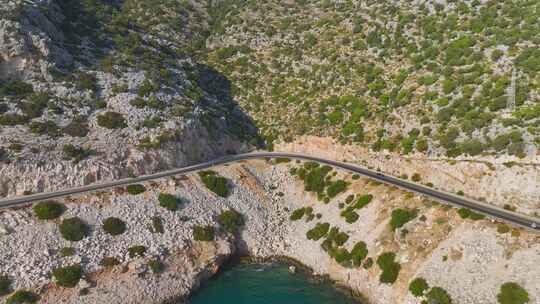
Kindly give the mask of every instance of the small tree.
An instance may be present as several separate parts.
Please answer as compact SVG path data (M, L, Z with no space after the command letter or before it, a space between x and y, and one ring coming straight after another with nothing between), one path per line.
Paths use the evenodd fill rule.
M144 256L146 252L146 247L141 245L136 245L128 248L128 253L130 258L140 257L144 257Z
M97 117L97 122L100 127L103 127L109 129L122 129L127 127L127 123L125 119L122 114L115 112L107 112L98 116Z

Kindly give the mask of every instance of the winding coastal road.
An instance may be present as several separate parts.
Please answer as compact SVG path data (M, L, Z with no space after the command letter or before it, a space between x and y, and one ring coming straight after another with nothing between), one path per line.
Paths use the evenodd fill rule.
M24 206L40 201L100 190L158 179L172 176L185 174L210 168L216 166L251 159L274 158L287 158L317 162L365 176L378 181L433 198L433 199L459 207L464 207L485 215L496 220L500 220L535 231L540 233L540 219L510 211L488 204L432 188L406 180L398 178L373 170L346 163L301 154L278 152L256 152L243 154L231 155L194 165L133 178L129 178L57 191L36 194L0 200L0 209Z

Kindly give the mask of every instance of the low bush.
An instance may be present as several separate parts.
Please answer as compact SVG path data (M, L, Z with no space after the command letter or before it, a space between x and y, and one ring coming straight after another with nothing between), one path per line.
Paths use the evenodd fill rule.
M326 191L329 198L333 198L334 197L338 194L346 190L348 186L348 183L342 180L338 180L334 182L330 182L328 186Z
M309 240L312 240L317 241L322 238L326 236L330 228L330 224L328 223L317 223L315 227L308 231L307 231L306 235Z
M91 155L93 153L89 150L85 149L84 148L75 146L71 144L67 144L63 146L63 152L66 158L67 159L71 160L75 163L77 163Z
M127 123L123 115L119 113L115 112L107 112L98 116L97 117L97 122L99 126L104 128L111 129L122 129L127 127Z
M528 292L515 282L508 282L501 285L500 289L500 293L496 296L499 304L524 304L529 302L529 297Z
M178 197L171 194L164 193L160 193L158 196L158 201L160 206L170 211L175 211L178 209L182 202L182 200Z
M194 226L193 229L193 236L196 241L213 241L214 239L214 227L210 226Z
M67 135L74 137L86 137L89 131L88 128L88 124L81 118L75 118L73 121L63 128L62 127L62 132Z
M33 210L36 217L41 220L48 220L55 219L61 216L65 210L64 205L55 201L45 201L37 203L33 206Z
M144 257L144 256L146 252L146 247L141 245L135 245L128 248L128 253L129 257L133 259L133 258L140 257Z
M227 232L232 233L236 232L238 228L242 227L244 224L244 220L242 215L234 210L230 209L232 210L226 210L221 213L218 217L218 222Z
M152 221L151 232L154 233L159 233L161 234L165 232L162 218L157 216L153 217L152 216Z
M377 258L377 263L382 271L381 276L380 274L379 281L382 283L387 283L392 284L396 281L400 271L401 267L399 263L395 262L395 253L391 252L386 252L382 254Z
M409 286L409 290L415 297L419 297L423 296L425 291L429 289L429 286L425 279L421 278L417 278L410 282Z
M100 261L100 265L104 267L112 267L120 264L120 262L117 258L113 257L105 257Z
M89 229L87 225L81 219L77 217L72 218L64 219L59 226L59 230L63 238L70 241L80 241L88 235Z
M294 221L299 220L304 216L306 208L297 208L299 209L294 210L291 215L290 218L291 221Z
M64 257L73 256L75 253L75 249L72 247L64 247L59 250L59 252L60 256Z
M156 259L148 262L148 266L149 266L152 272L152 273L157 274L162 273L165 269L165 265L160 261Z
M36 303L40 300L39 296L34 293L30 291L24 290L18 290L9 297L7 299L5 303L6 304L31 304Z
M104 231L111 235L115 236L118 235L123 234L126 230L126 225L121 219L114 217L109 217L103 221L103 227Z
M458 213L462 219L480 220L485 218L485 216L481 214L477 213L474 212L467 208L460 208L459 210L458 208Z
M207 188L219 196L223 197L227 197L229 192L228 185L226 178L219 176L216 172L209 170L205 171L202 171L198 173L201 178L202 182L204 183Z
M365 269L370 269L373 265L373 259L370 257L366 259L362 266Z
M357 221L359 217L358 213L355 212L353 208L351 208L349 207L342 211L340 215L345 218L346 222L350 224L351 224Z
M367 195L363 195L359 198L358 199L354 206L355 209L361 209L368 205L372 200L373 199L373 195L369 194L365 194Z
M428 303L447 304L451 304L452 302L451 298L447 291L440 287L432 287L426 295L427 301Z
M351 251L351 256L352 264L357 267L361 266L363 260L367 257L368 253L368 251L366 243L362 241L357 242Z
M23 97L29 95L34 92L33 87L32 85L23 81L13 81L11 82L6 84L2 87L0 87L0 96L4 95L13 96Z
M412 180L412 181L416 182L420 182L422 178L421 177L419 173L414 173L411 178Z
M510 232L510 227L508 225L501 223L497 225L497 232L501 234L504 234Z
M0 296L4 296L10 293L11 291L11 281L7 276L1 275L0 276Z
M132 195L137 195L145 192L146 190L145 186L140 184L133 184L127 186L126 189L127 192Z
M392 211L390 223L392 230L396 230L396 229L401 227L413 219L417 216L417 211L415 210L410 210L398 208Z
M74 265L58 268L53 271L53 276L57 285L68 288L72 288L76 286L80 280L82 276L82 269L80 265Z

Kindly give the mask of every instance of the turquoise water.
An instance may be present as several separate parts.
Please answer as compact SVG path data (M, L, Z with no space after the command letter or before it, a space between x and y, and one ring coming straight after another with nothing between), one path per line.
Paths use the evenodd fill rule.
M359 304L338 291L329 283L317 283L310 281L306 275L300 273L290 274L287 266L279 264L238 264L232 266L228 266L215 277L202 286L192 297L190 304L354 304Z

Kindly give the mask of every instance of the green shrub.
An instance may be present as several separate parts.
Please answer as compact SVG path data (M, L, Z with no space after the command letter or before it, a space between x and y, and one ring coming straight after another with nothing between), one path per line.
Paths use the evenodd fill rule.
M98 116L97 117L97 122L99 126L104 128L111 129L122 129L127 127L127 123L123 115L119 113L115 112L107 112Z
M205 171L202 171L198 173L205 186L210 190L219 196L223 197L227 197L229 191L227 181L225 177L219 176L216 172L209 170Z
M464 219L479 220L484 219L485 217L484 215L477 213L474 212L467 208L460 208L458 211L459 216Z
M92 152L81 147L77 147L71 144L67 144L63 146L63 152L66 158L71 160L75 163L77 163L86 158L92 154Z
M161 234L165 232L162 218L157 216L153 217L152 216L152 221L151 232L155 233L159 233Z
M55 219L61 216L65 210L64 205L55 201L45 201L37 203L33 206L33 210L36 217L41 220L48 220Z
M72 288L76 286L80 280L82 276L82 269L80 265L71 265L73 266L68 266L55 269L53 272L53 276L55 280L56 284L63 287Z
M392 284L396 281L400 271L401 267L399 263L395 262L395 253L391 252L386 252L378 256L377 263L382 271L381 276L380 274L379 281L382 283L387 283Z
M62 132L67 135L74 137L86 137L89 131L88 128L88 124L81 118L75 118L73 121L63 128L62 127Z
M368 194L365 195L361 196L357 201L354 206L355 209L361 209L363 208L372 201L374 195Z
M359 217L358 213L354 212L354 209L349 207L342 211L340 215L345 218L346 222L350 224L351 224L357 221Z
M304 216L306 208L299 208L295 210L294 210L291 215L290 218L291 221L295 221L300 219Z
M171 194L164 193L160 193L158 196L159 205L164 208L171 211L176 211L179 207L182 202L182 200L178 197Z
M135 245L128 248L128 253L129 257L133 259L133 258L140 257L144 257L144 256L146 252L146 247L141 245Z
M132 195L137 195L145 192L146 190L145 186L140 184L131 184L133 185L128 185L126 188L127 192Z
M193 229L193 236L196 241L213 241L215 236L214 235L214 227L210 226L194 226Z
M500 304L524 304L530 301L529 297L528 292L515 282L509 282L502 284L500 288L500 292L497 296L498 302Z
M35 303L39 301L39 296L34 293L30 291L24 290L19 290L14 293L6 300L5 304L31 304Z
M7 276L1 275L0 276L0 296L4 296L10 293L11 291L11 281Z
M453 303L452 302L450 295L443 288L439 287L434 287L429 290L429 291L426 295L426 296L428 303L449 304Z
M0 87L0 96L3 95L14 96L23 97L29 95L34 92L33 87L31 84L21 81L13 81L11 82L6 84L2 87Z
M497 225L497 232L501 234L504 234L510 232L510 227L508 225L501 223Z
M244 225L244 220L242 215L234 210L224 210L218 217L218 222L227 232L232 233L236 232L238 228Z
M333 182L329 183L329 184L327 188L327 195L329 198L333 198L334 197L338 194L346 190L348 185L348 183L342 180L340 180Z
M423 296L425 291L429 289L429 286L425 279L421 278L417 278L410 282L409 286L409 290L415 297L419 297Z
M306 235L309 240L312 240L317 241L323 237L326 236L330 228L330 224L328 223L317 223L315 227L308 231L307 231Z
M111 235L115 236L118 235L123 234L126 230L126 225L121 219L114 217L109 217L103 221L103 227L104 231Z
M112 267L120 264L120 262L117 258L113 257L105 257L100 261L100 265L104 267Z
M83 221L77 217L71 217L73 218L64 219L60 225L59 230L63 238L70 241L80 241L88 235L89 229Z
M148 265L154 274L159 274L165 271L165 265L160 261L156 259L155 259L148 262Z
M73 256L75 253L75 249L72 247L64 247L59 250L60 255L63 257Z
M361 265L363 260L367 257L368 253L368 251L366 243L362 241L357 242L351 251L351 258L353 265L357 266L358 267Z
M417 216L417 211L415 210L408 210L399 208L392 211L390 223L392 230L396 230L396 229L401 227L405 224L413 219Z

